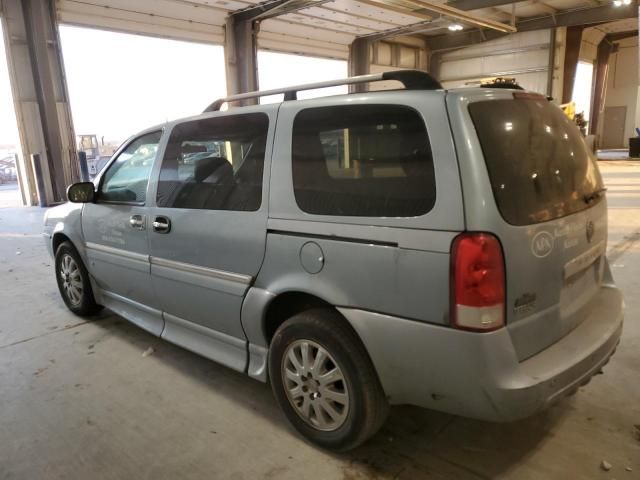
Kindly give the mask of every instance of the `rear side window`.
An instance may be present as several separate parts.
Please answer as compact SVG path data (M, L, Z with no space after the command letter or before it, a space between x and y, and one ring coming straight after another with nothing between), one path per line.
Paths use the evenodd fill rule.
M262 183L266 141L269 120L267 114L255 113L211 118L187 122L175 126L170 136L161 167L156 203L160 207L194 209L249 211L255 211L260 208L262 196Z
M432 154L424 122L418 112L408 107L393 105L350 105L304 109L296 115L293 126L292 163L294 193L298 206L307 213L322 215L375 217L412 217L425 214L433 208L436 194Z
M588 208L590 204L584 198L602 187L602 180L593 154L586 145L577 127L562 111L543 98L530 97L524 98L484 101L469 104L469 111L481 145L497 205L504 219L512 225L528 225L559 218Z

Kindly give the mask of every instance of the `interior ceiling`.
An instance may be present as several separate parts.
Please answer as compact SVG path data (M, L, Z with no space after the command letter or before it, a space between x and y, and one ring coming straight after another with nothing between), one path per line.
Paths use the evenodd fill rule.
M385 35L390 31L416 25L415 33L429 36L447 33L447 27L453 23L459 23L467 29L478 29L484 21L498 23L510 28L512 19L519 21L525 18L552 16L558 13L604 5L614 8L608 0L531 0L509 3L498 1L480 0L341 0L291 0L284 6L293 6L296 11L285 11L277 17L261 20L258 39L259 48L285 52L334 58L347 58L349 45L356 37ZM57 0L57 10L60 21L65 23L218 44L224 43L224 25L229 14L260 4L267 7L274 1L237 0ZM438 8L458 7L462 16L443 14ZM472 8L477 5L494 5L483 8ZM637 26L637 18L631 20Z

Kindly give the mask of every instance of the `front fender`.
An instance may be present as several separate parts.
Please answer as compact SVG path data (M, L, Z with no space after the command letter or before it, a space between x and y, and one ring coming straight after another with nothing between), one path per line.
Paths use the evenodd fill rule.
M86 253L82 233L82 223L81 225L83 205L70 202L47 210L44 221L44 228L43 232L49 253L54 257L53 244L60 234L68 238L78 251L86 265Z

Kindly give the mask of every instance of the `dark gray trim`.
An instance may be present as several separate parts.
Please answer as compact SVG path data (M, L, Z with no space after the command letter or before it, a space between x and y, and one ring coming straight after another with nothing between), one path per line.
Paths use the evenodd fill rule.
M324 234L316 234L293 231L280 230L272 229L268 229L267 232L269 234L300 237L316 239L320 239L343 242L357 243L380 246L393 247L397 247L399 246L397 242L384 241L358 238L346 237Z

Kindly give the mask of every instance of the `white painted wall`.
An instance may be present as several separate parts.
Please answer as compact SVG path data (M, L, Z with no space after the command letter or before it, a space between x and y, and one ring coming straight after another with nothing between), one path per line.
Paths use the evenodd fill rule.
M550 35L550 30L540 30L513 34L494 40L446 53L442 57L442 62L440 66L440 78L445 88L450 88L479 85L480 79L497 76L514 77L520 85L526 89L546 93L547 89ZM520 51L511 53L514 48Z
M635 127L640 125L636 125L636 107L638 96L638 71L639 67L638 54L638 36L619 41L619 49L617 53L611 55L609 64L610 68L608 77L605 101L605 107L620 106L627 106L625 126L624 147L628 147L628 138L635 135ZM603 122L599 122L598 129L601 135L603 127Z

